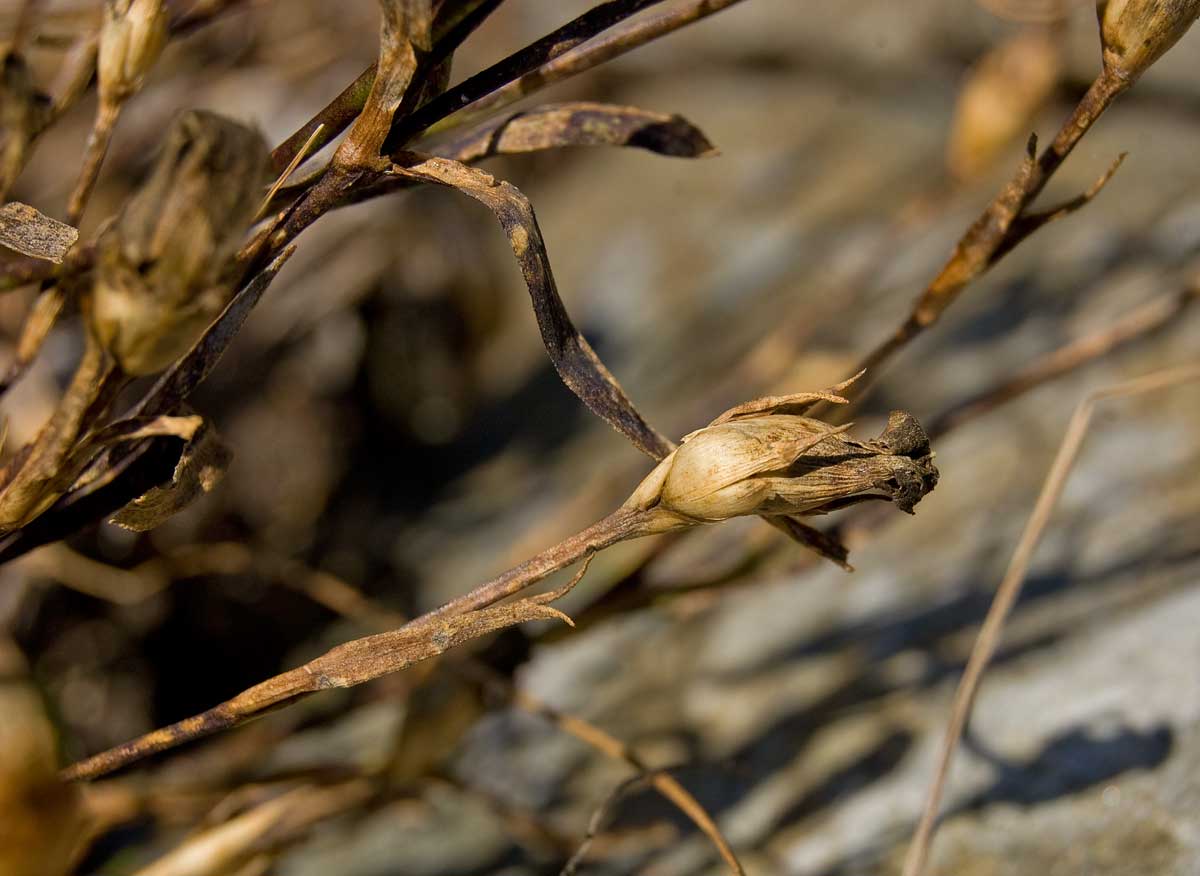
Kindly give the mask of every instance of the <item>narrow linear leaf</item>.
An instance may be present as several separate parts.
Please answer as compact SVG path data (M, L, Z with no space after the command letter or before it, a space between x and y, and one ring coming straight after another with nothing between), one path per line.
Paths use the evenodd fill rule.
M643 452L655 459L661 459L671 452L673 445L642 418L619 384L571 321L557 289L544 243L531 205L526 196L513 186L482 171L448 159L407 153L404 161L389 172L394 176L452 187L484 204L495 214L509 239L532 299L535 314L546 350L563 381L591 410L628 438Z
M546 105L496 118L428 148L431 153L468 163L499 154L522 153L567 146L605 145L639 147L665 156L695 158L713 155L717 151L701 131L681 116L658 113L633 107L587 102L571 102Z
M411 139L442 118L463 108L635 14L665 0L609 0L598 4L566 24L430 100L411 114L396 119L383 147L384 154L390 154L407 144Z

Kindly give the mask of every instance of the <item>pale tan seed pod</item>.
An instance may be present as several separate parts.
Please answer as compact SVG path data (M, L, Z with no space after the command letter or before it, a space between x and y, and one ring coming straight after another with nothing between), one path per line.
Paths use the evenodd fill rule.
M1062 67L1062 52L1054 31L1045 27L1025 31L1003 42L987 53L968 73L960 90L947 148L947 167L955 178L965 182L987 171L1004 150L1019 139L1027 137L1037 114L1051 97L1058 83Z
M894 412L885 431L875 441L859 442L845 435L845 429L806 417L787 414L771 414L719 423L693 433L644 480L625 504L626 508L656 513L660 529L714 522L745 515L784 516L815 515L871 499L889 500L907 513L936 485L937 475L927 437L915 419L902 412Z
M1135 81L1185 34L1200 15L1200 0L1099 0L1097 7L1105 69L1109 74L1127 82Z
M163 0L105 0L97 58L97 75L100 100L106 104L119 104L138 91L144 78L162 51L167 39L168 15Z
M228 271L232 258L251 225L268 177L269 151L259 132L209 112L186 112L173 123L150 177L98 240L89 318L95 335L127 374L142 375L160 371L189 349L230 298Z

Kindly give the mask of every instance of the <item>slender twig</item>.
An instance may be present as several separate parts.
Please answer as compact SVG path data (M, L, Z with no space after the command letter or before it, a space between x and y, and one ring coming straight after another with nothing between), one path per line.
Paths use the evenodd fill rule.
M506 605L497 603L620 540L650 534L647 513L618 511L603 520L450 602L392 631L350 641L299 667L273 677L200 714L152 732L72 765L62 772L64 779L88 779L111 772L151 755L238 725L327 688L355 686L436 656L465 641L511 625L534 619L567 618L546 603L558 598L578 582L580 575L559 590Z
M78 224L95 184L108 149L115 126L120 114L120 103L101 101L86 145L84 158L76 184L69 198L66 211L66 223L73 225Z
M1046 528L1085 438L1095 407L1100 401L1136 395L1200 379L1200 363L1158 371L1094 392L1082 401L1075 409L1034 508L1019 539L975 643L954 696L951 717L939 748L936 767L919 824L905 859L903 876L921 876L926 864L951 761L970 714L983 675L997 647L1004 624L1019 595L1035 550Z
M1158 297L1136 308L1112 323L1043 356L1021 371L982 391L950 409L934 420L929 430L931 438L936 438L1009 402L1040 386L1075 370L1133 341L1147 336L1169 325L1200 298L1200 280L1179 292Z
M606 795L590 817L586 832L578 847L561 869L559 876L576 876L583 861L585 859L609 814L621 798L634 790L652 782L655 775L664 774L660 772L647 775L637 775L622 781Z
M850 392L860 397L888 360L937 321L970 283L985 272L1032 229L1020 220L1027 218L1029 208L1072 150L1113 101L1131 83L1106 71L1100 74L1063 124L1053 141L1034 159L1035 140L1030 141L1030 154L1016 175L960 239L950 259L921 295L907 318L894 333L865 357L854 370L867 370L868 379L857 384ZM1111 169L1080 203L1094 196L1111 175ZM1060 215L1058 210L1042 216L1042 224L1050 215Z

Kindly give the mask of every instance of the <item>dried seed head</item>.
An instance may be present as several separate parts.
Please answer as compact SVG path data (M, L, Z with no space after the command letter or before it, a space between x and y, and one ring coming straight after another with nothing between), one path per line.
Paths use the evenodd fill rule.
M875 441L861 442L848 438L844 429L802 416L774 414L725 422L694 432L641 483L624 507L657 511L664 529L723 520L742 515L815 515L871 499L889 500L908 513L938 481L927 437L915 419L903 412L894 412L885 431Z
M228 267L235 252L252 223L268 175L269 151L259 132L206 111L181 114L168 132L163 150L147 182L135 193L112 225L98 238L90 321L97 337L127 373L139 376L160 370L189 349L229 299Z
M1007 40L986 54L967 76L960 91L947 150L947 162L950 172L960 180L970 179L989 169L998 154L1017 139L1028 134L1034 117L1053 93L1061 71L1061 50L1053 31L1034 28Z
M101 103L118 104L139 90L143 79L160 54L167 38L168 13L162 0L105 0L97 59L97 75Z
M8 51L0 59L0 201L4 198L8 189L24 167L31 143L50 121L51 104L48 98L36 91L27 66L19 55Z
M1200 0L1097 0L1097 12L1100 24L1104 64L1107 72L1126 82L1131 82L1140 76L1180 39L1200 16Z

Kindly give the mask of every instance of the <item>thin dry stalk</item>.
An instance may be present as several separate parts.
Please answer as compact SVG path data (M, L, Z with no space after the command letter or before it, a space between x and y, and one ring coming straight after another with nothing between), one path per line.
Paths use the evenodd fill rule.
M930 429L931 437L938 437L963 424L984 415L1038 387L1078 369L1128 344L1165 328L1200 299L1200 282L1194 282L1180 292L1158 297L1136 308L1112 323L1043 356L1025 369L952 408L934 421Z
M508 698L519 708L543 718L556 727L580 740L612 759L623 763L638 773L637 777L652 787L678 808L708 837L733 876L745 876L744 868L713 818L687 789L667 772L650 767L625 743L585 720L556 710L482 665L472 662L461 667L460 671L479 678L487 685Z
M1120 158L1089 191L1067 203L1034 214L1029 208L1076 145L1110 105L1131 83L1105 69L1095 80L1064 123L1050 145L1036 155L1036 138L1030 139L1026 157L1017 173L958 242L949 260L920 296L908 317L892 335L864 358L856 370L867 370L870 379L877 377L883 365L914 339L934 324L970 283L987 271L1001 258L1040 227L1082 207L1098 194L1120 164ZM851 389L855 396L861 396L870 383L864 380Z
M603 799L590 818L586 833L575 852L568 860L560 872L560 876L575 876L601 830L609 814L621 798L634 790L651 782L655 774L634 776L621 782Z
M1031 515L1019 539L973 648L955 694L950 720L940 746L933 779L929 788L920 821L904 862L903 876L921 876L925 869L951 761L960 738L967 724L982 677L998 645L1004 624L1020 594L1032 557L1047 526L1080 450L1096 406L1100 401L1142 394L1200 379L1200 363L1159 371L1097 391L1085 398L1075 409Z

